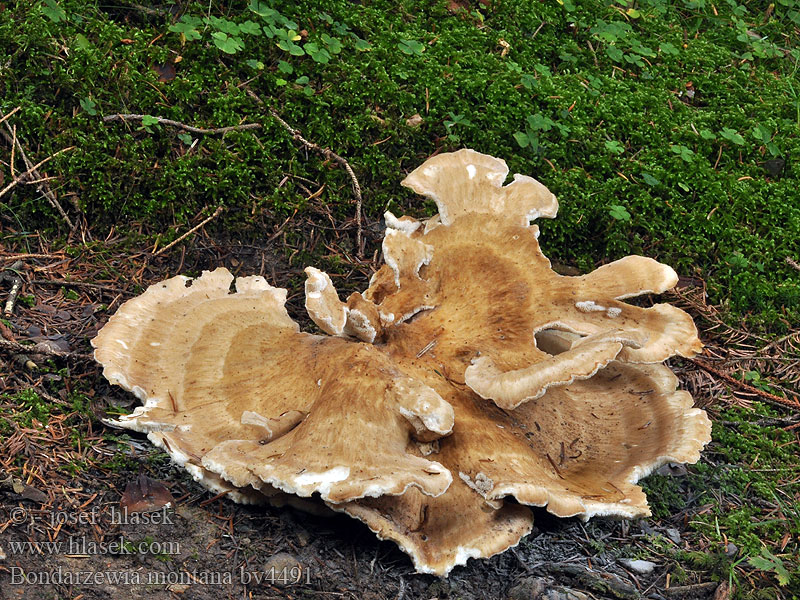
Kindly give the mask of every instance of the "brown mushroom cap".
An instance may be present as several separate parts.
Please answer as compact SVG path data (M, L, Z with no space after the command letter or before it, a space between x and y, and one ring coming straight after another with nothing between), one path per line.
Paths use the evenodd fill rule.
M239 278L236 294L229 291L233 277L226 269L218 269L192 281L180 276L150 287L145 294L124 304L93 341L96 359L104 365L105 376L146 401L133 414L116 420L116 425L156 435L158 440L179 464L189 465L194 477L204 481L209 471L237 487L262 489L263 484L304 497L318 491L323 499L337 502L385 494L400 494L413 484L432 496L445 492L452 475L438 463L405 453L409 439L431 440L449 434L453 425L452 408L430 389L404 375L373 345L300 333L283 306L287 292L272 288L260 277Z
M557 516L642 516L650 513L638 480L666 462L695 462L710 437L710 421L660 362L674 355L690 356L701 349L696 329L687 313L663 303L645 309L622 302L625 298L667 290L678 281L674 270L649 258L628 256L578 278L556 275L540 250L533 218L555 216L557 201L538 181L520 175L503 187L508 170L503 160L464 150L431 158L407 177L403 183L435 200L441 213L425 222L386 214L385 265L375 273L367 290L342 302L327 275L309 267L306 306L313 320L332 337L302 334L283 308L287 291L272 288L260 277L239 278L231 294L232 275L222 268L194 280L173 277L123 305L93 342L107 378L136 393L145 405L114 424L144 432L211 489L233 490L239 502L319 495L330 507L364 521L380 538L394 540L411 556L418 571L443 575L470 557L487 557L516 544L532 527L531 511L523 505L542 506Z
M449 225L464 214L482 214L500 216L510 223L526 226L533 220L540 217L553 218L557 214L558 204L556 198L545 186L533 178L517 174L511 184L502 187L509 171L505 161L467 149L451 153L443 153L429 159L405 178L402 184L435 201L439 210L439 222L443 225Z

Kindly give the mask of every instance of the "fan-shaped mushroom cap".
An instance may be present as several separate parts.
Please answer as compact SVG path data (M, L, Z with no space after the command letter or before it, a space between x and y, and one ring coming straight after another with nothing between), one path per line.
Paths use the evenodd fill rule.
M234 490L239 501L318 495L332 508L362 520L382 538L396 541L412 558L418 571L443 575L470 557L487 557L516 544L531 528L531 511L524 505L543 506L556 516L642 516L650 512L638 480L665 462L695 462L710 437L710 421L660 362L674 355L691 356L702 348L689 315L664 303L646 309L623 302L628 297L665 291L678 281L673 269L645 257L626 257L577 278L556 275L539 248L533 218L556 215L556 198L534 179L518 176L505 187L505 162L467 150L433 157L406 178L405 184L436 200L440 214L423 223L386 214L385 265L374 274L368 289L341 302L327 274L308 268L306 305L313 320L333 338L302 334L283 308L287 291L272 288L260 277L239 278L231 294L232 276L222 268L194 280L174 278L150 287L142 296L124 304L92 343L107 379L135 392L145 405L114 423L143 432L211 489Z
M434 496L445 492L453 477L441 464L405 453L409 439L431 440L449 434L453 425L453 409L432 390L400 373L386 356L367 344L300 333L283 306L287 294L258 277L238 278L235 293L229 291L233 277L226 269L218 269L192 281L180 276L152 286L141 296L124 304L93 341L96 359L103 364L106 378L137 394L146 403L131 415L118 418L116 425L148 433L197 478L217 488L218 478L208 478L208 471L239 488L271 486L304 497L318 491L323 499L339 502L367 496L401 493L413 485Z
M418 238L408 238L409 242L432 246L432 256L421 281L410 280L413 290L425 289L425 302L419 302L419 293L405 294L403 285L391 287L379 270L365 296L373 300L382 313L415 315L423 307L436 307L418 316L408 328L385 331L387 336L415 342L437 331L438 354L448 353L447 368L465 368L459 377L483 397L490 398L505 408L513 408L523 402L541 396L548 387L590 376L615 358L639 362L659 362L675 354L691 356L701 348L692 319L685 312L665 304L645 309L617 300L653 291L662 292L676 277L671 269L644 257L629 257L602 267L597 271L581 277L567 277L556 274L540 250L532 229L483 214L465 214L447 226L441 226ZM585 347L556 358L536 348L535 333L553 327L588 336Z
M533 178L517 174L511 184L502 187L509 171L505 161L467 149L440 154L429 159L405 178L402 184L434 200L439 208L439 219L442 225L449 225L464 214L485 214L501 216L510 223L526 226L532 221L540 217L554 218L558 209L558 203L554 195L542 184Z

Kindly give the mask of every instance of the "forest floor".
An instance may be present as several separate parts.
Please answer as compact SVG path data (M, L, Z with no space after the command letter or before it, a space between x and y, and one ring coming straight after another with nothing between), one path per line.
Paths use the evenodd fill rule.
M552 598L727 598L739 586L781 594L771 581L783 565L780 546L769 552L776 573L756 569L735 541L747 532L731 530L738 520L753 532L797 516L791 493L797 481L797 412L772 401L765 389L717 376L736 364L767 366L793 351L794 336L770 344L720 322L713 308L703 304L698 282L685 282L669 299L693 313L707 348L702 361L672 361L684 384L714 419L715 438L697 466L666 466L644 481L657 513L653 518L630 522L597 518L585 524L576 519L560 520L537 509L534 531L516 548L488 560L472 561L445 580L415 573L411 562L392 543L379 541L362 524L340 515L314 516L288 508L241 506L206 491L141 435L108 428L101 419L133 409L136 399L105 381L88 345L111 311L147 284L203 264L225 265L235 272L268 274L287 282L294 274L277 258L197 232L184 251L176 249L169 258L118 250L119 240L107 240L107 253L73 256L41 246L38 257L6 252L0 260L24 260L25 287L4 330L4 393L0 409L3 479L0 489L0 550L0 598L115 598L123 585L128 597L247 598L538 598L541 590L563 594ZM146 522L126 522L121 509L142 493L140 476L148 477L146 485L166 487L171 504ZM289 298L290 313L308 328L297 293ZM625 560L648 560L651 572L639 572ZM778 541L785 549L795 543L788 526ZM358 265L352 278L365 281L370 265ZM100 275L110 265L120 274L114 281ZM744 449L744 459L733 457L725 444Z
M786 600L800 598L800 201L800 78L800 1L612 0L581 2L416 1L156 2L0 1L0 410L0 599L197 598L551 599L612 598ZM700 356L667 363L713 421L713 439L696 465L665 467L643 481L654 516L636 521L558 519L537 510L534 531L512 550L456 568L447 579L417 574L407 556L351 518L305 514L289 508L242 506L207 492L142 435L112 428L105 419L134 410L138 400L104 380L89 342L121 304L164 278L225 266L236 275L261 275L289 292L287 310L304 330L314 330L303 308L303 268L311 264L331 274L341 295L365 288L380 259L384 210L424 219L436 209L399 186L404 175L434 154L465 147L504 159L513 172L535 176L560 198L559 218L539 223L542 248L559 272L576 276L631 253L649 256L674 267L682 279L664 298L692 314L706 348ZM171 505L157 523L118 523L113 512L147 490L168 492Z

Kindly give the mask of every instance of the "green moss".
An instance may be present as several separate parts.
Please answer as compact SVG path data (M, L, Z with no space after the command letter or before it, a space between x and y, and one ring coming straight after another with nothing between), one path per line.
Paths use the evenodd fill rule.
M119 220L144 222L168 244L191 220L221 204L231 208L215 225L240 232L251 230L264 216L276 222L307 208L302 191L287 174L327 184L322 198L337 219L352 219L353 203L347 174L314 154L307 155L246 91L251 89L311 139L349 158L364 189L366 214L376 219L386 208L423 215L432 209L398 186L403 174L433 152L465 146L506 158L513 171L540 176L561 199L561 217L541 226L547 254L585 269L635 251L665 260L684 274L706 278L712 303L727 305L732 317L780 330L799 318L800 291L786 258L800 254L800 209L794 199L798 179L790 159L800 151L800 87L796 80L798 58L794 2L779 3L768 20L746 5L697 3L693 9L656 0L641 2L633 19L608 2L580 4L502 3L481 11L450 13L445 5L416 2L370 4L355 11L343 0L326 3L324 12L311 0L280 5L281 17L260 17L241 2L224 7L199 3L185 5L185 15L223 19L197 29L200 40L170 30L171 20L74 0L63 0L66 19L57 23L26 4L10 5L0 17L0 58L7 66L0 90L4 112L19 105L18 134L46 154L73 144L79 148L50 162L62 188L76 195L97 239ZM284 28L287 19L310 34L296 45L315 43L330 56L291 55L262 34L241 33L242 47L231 55L220 49L211 34L219 28L250 22ZM101 116L120 112L149 113L205 128L260 121L264 129L221 136L191 134L194 147L179 138L180 130L166 125L142 126L141 122L102 122ZM18 221L56 229L58 218L32 189L20 189L7 206ZM534 115L541 115L536 144L521 148L515 137ZM179 57L174 79L159 82L153 66ZM767 176L762 165L773 156L790 160L779 176ZM631 220L615 220L611 205L627 210ZM408 127L405 120L418 112L424 119L419 128ZM451 125L454 114L472 125Z
M1 399L10 403L15 408L11 416L19 425L26 427L32 427L35 421L43 425L48 423L50 416L51 407L49 403L32 390L24 390L14 394L4 394L0 395Z

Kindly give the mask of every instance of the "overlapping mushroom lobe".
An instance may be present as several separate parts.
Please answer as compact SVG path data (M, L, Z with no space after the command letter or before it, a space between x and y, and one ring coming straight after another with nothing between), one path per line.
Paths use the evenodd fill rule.
M396 541L421 572L444 574L471 557L487 557L514 545L532 528L532 513L525 505L544 506L557 516L648 515L646 497L635 482L665 462L695 462L710 437L710 423L662 362L673 355L690 356L701 349L694 324L686 313L663 303L645 309L624 302L625 298L668 290L678 279L672 269L649 258L628 256L578 278L557 275L540 249L535 218L556 216L556 198L538 181L518 175L506 186L507 167L503 161L468 149L431 158L407 177L404 184L436 201L440 213L424 222L386 213L385 264L374 275L367 290L341 301L327 274L307 268L306 309L326 336L302 333L285 311L286 291L270 287L261 277L239 278L231 293L232 275L222 268L195 279L174 278L152 286L141 296L124 304L92 343L108 380L134 392L145 404L113 424L144 432L204 484L242 501L313 496L367 524L381 538Z

